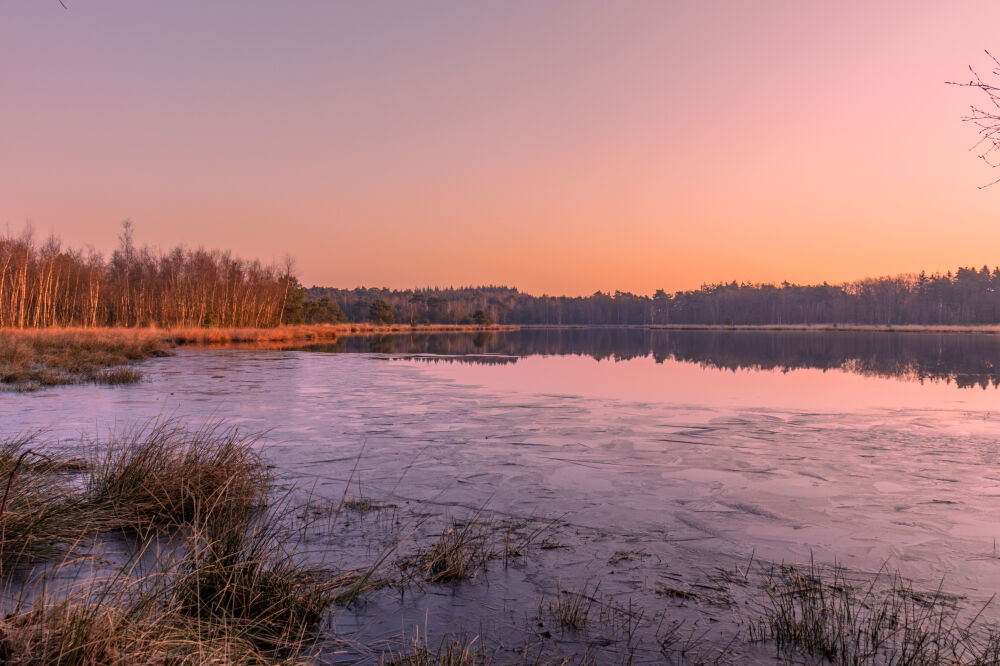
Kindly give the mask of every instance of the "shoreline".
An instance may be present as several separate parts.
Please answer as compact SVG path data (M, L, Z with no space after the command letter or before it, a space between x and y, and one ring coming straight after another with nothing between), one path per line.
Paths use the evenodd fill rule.
M431 326L352 324L325 324L262 328L164 328L94 327L4 328L0 329L0 390L30 391L56 385L90 383L115 385L136 383L142 380L142 374L132 363L146 359L174 355L173 349L182 346L232 346L255 347L282 346L304 343L333 342L342 337L361 335L411 334L455 332L483 332L516 329L508 326L481 327L469 325L447 325Z
M412 325L408 324L379 325L367 323L343 323L339 324L314 324L292 325L266 328L240 327L86 327L0 328L0 337L31 338L57 338L63 336L79 336L97 338L109 336L142 339L154 339L171 345L222 344L233 342L285 342L315 340L331 340L344 335L506 331L522 329L519 325L495 325L484 326L457 324Z
M891 325L836 323L808 324L501 324L482 326L467 324L396 324L388 325L354 322L333 324L302 324L273 327L86 327L0 328L0 336L39 337L74 335L98 337L111 335L158 339L165 343L174 345L223 344L234 342L282 342L335 339L340 336L397 334L505 332L523 330L636 329L641 330L728 331L861 332L897 333L969 333L1000 334L1000 324L907 324Z
M520 325L515 328L524 330L617 329L699 331L706 331L819 332L867 332L890 333L965 333L1000 334L1000 324L964 325L939 325L917 324L892 325L850 324L784 324L762 325L672 324L658 324L586 325L572 324L574 325Z
M336 324L294 325L271 328L159 328L133 329L160 334L166 343L178 345L212 345L236 343L278 343L328 340L332 341L342 336L429 333L468 333L517 330L523 327L512 325L495 325L485 326L454 324L413 325L409 324L380 325L365 323L344 323ZM103 329L108 330L133 330L129 329ZM78 329L84 332L88 329Z

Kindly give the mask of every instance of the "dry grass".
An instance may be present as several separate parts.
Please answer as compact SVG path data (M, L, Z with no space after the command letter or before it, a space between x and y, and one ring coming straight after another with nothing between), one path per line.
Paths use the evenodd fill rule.
M270 476L257 450L257 438L216 422L192 431L177 420L153 421L96 444L87 463L50 457L35 433L0 443L0 592L0 663L23 664L251 664L298 663L323 653L323 622L332 607L391 582L376 575L408 537L389 547L369 569L336 574L310 563L304 550L303 517L318 513L312 503L293 508L269 498ZM842 569L812 566L770 568L758 614L750 617L738 634L739 640L775 646L778 659L812 663L1000 666L1000 636L942 593L920 594L896 575L860 577ZM523 556L545 529L531 522L492 521L476 513L466 521L452 521L397 563L404 575L400 583L453 583L472 579L491 562ZM629 663L637 650L637 627L645 621L642 609L596 600L598 589L585 584L573 591L559 589L539 605L537 621L564 631L560 646L576 631L574 640L620 645L621 663ZM124 526L147 537L124 566L102 562L103 576L49 586L49 565L29 566L60 553L82 558L74 544ZM382 657L382 664L493 664L515 654L500 641L488 652L479 639L448 636L433 646L419 635ZM686 639L679 622L657 638L664 655L698 663L734 663L732 651L701 645L706 633L692 630ZM382 507L366 497L351 498L345 495L320 517L333 522L341 511L370 511ZM19 599L10 597L14 569L18 580L44 581ZM537 649L551 652L552 630L527 632ZM170 541L165 555L145 558L162 538ZM618 552L613 563L636 554Z
M556 521L533 524L529 521L499 521L482 515L481 509L466 521L452 520L444 526L432 543L398 559L396 565L406 578L415 578L432 583L452 583L473 578L479 572L486 569L490 561L499 560L506 566L513 561L526 555L533 544L552 528Z
M214 422L192 431L172 419L151 422L112 437L110 442L96 446L87 487L87 497L93 504L107 508L121 524L143 529L151 525L181 526L220 512L241 512L246 514L265 503L271 477L256 447L259 436L245 435L237 428Z
M214 598L196 599L195 610L212 610L193 616L191 592L169 581L188 582L194 573L168 569L138 580L117 578L34 600L5 614L0 623L0 662L7 664L41 665L46 664L124 665L129 664L260 664L302 663L310 656L312 640L299 622L277 625L275 612L265 615L265 621L250 621L231 617L219 611ZM279 605L283 598L257 585L251 591L259 594L259 606L273 601ZM247 591L235 575L230 594ZM263 571L276 577L284 574L263 567ZM226 576L234 575L223 566Z
M473 519L464 524L454 521L444 529L430 546L419 549L415 552L399 560L397 564L403 572L432 583L442 583L455 582L471 578L479 571L485 568L488 562L496 556L492 548L493 525Z
M407 324L385 325L366 323L342 323L338 324L293 325L271 328L224 328L204 327L163 329L160 333L166 342L179 345L194 344L209 345L242 344L269 344L311 341L333 340L342 335L376 335L392 333L427 332L448 332L479 331L483 328L469 325L424 325L412 326ZM510 329L516 327L492 327Z
M92 382L110 385L121 385L134 384L141 381L143 375L140 371L130 367L115 367L97 373L92 376Z
M810 563L807 567L781 566L770 573L762 617L748 629L750 641L773 641L780 656L806 655L824 662L844 666L863 664L906 664L912 666L930 666L939 664L1000 665L1000 635L993 628L976 626L979 615L964 619L954 599L940 593L919 594L898 575L883 572L868 581L850 575L842 567L824 567Z
M319 324L313 325L284 326L272 328L228 328L206 327L171 328L158 331L163 340L171 344L184 345L196 344L205 345L212 345L240 343L277 343L314 340L333 340L345 331L340 325Z
M0 622L0 661L6 665L43 666L52 664L124 666L134 664L264 664L273 662L248 643L226 633L222 628L210 626L193 627L137 592L139 585L105 584L75 591L64 597L38 600L5 616Z
M19 612L9 613L0 623L0 661L6 664L41 665L46 664L114 664L137 663L139 654L149 658L152 651L145 638L150 632L141 630L142 625L134 615L115 605L94 603L88 604L85 599L73 599L49 604L38 602Z
M81 472L88 469L87 462L80 458L54 457L45 454L42 439L43 431L35 431L21 434L10 438L0 443L0 479L7 479L17 466L22 471L38 473Z
M166 329L150 328L84 328L0 329L0 384L19 390L31 390L54 385L88 382L116 385L136 383L142 379L141 371L127 366L132 362L152 357L171 355L170 347L178 345L232 345L280 346L298 342L331 341L342 335L371 335L420 331L479 331L478 327L459 325L432 325L424 326L394 325L388 326L362 323L282 326L273 328L227 328L199 327Z
M576 591L561 590L561 586L557 583L555 598L539 609L539 616L543 616L543 610L549 616L555 619L562 630L578 630L584 628L589 622L591 609L595 603L595 596L598 589L590 590L588 583L584 583L582 587Z
M88 511L85 503L68 491L65 483L41 473L26 471L8 477L4 482L2 512L0 519L0 560L4 569L54 557L67 552L72 545L84 537L97 531L100 520Z
M359 575L335 576L309 565L298 551L292 509L283 503L266 505L269 476L255 448L257 439L217 423L193 431L171 420L153 422L112 438L84 469L89 475L85 484L60 483L61 468L80 469L78 461L61 462L33 452L35 436L23 436L0 447L0 466L7 491L0 513L0 545L3 562L29 563L58 552L67 553L66 566L76 567L69 545L118 527L168 526L172 547L150 564L147 557L157 540L154 532L141 532L148 537L129 562L107 571L111 563L96 564L103 574L86 576L81 583L51 585L45 576L62 568L29 570L20 577L42 592L2 597L0 607L0 662L7 664L73 664L298 663L310 654L323 616L336 597ZM8 567L0 573L6 586L11 584ZM145 574L137 575L140 560Z
M102 522L98 516L89 511L85 503L73 489L65 473L82 471L84 464L78 460L57 460L35 451L31 447L37 444L37 432L8 440L0 445L0 566L0 571L65 553L71 544L99 529Z
M398 505L391 503L381 503L369 498L361 496L357 496L345 495L340 504L340 509L364 515L375 512L390 511L398 509Z
M134 369L124 367L131 362L155 356L169 355L168 344L155 331L142 329L2 329L0 333L0 383L22 390L36 389L43 386L83 382L122 383L133 383L141 377Z
M496 663L495 656L486 650L478 636L467 637L463 636L447 638L433 648L427 639L425 631L423 636L417 631L407 648L396 652L390 652L381 656L380 663L384 666L488 666Z
M324 571L310 568L294 550L288 550L289 535L283 527L284 522L280 511L252 518L239 509L217 512L209 519L195 526L190 542L191 550L183 560L169 590L172 612L195 623L226 628L228 634L253 645L257 651L274 656L285 656L297 653L317 637L316 631L326 609L331 606L343 583L338 579L329 579Z

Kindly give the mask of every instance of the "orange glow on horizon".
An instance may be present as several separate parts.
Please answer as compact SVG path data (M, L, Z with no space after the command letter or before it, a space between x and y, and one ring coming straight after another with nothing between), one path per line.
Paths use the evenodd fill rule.
M762 2L651 3L547 2L381 4L302 2L294 12L280 2L136 4L120 0L91 7L81 3L7 3L0 7L0 97L5 101L0 138L0 225L17 232L29 220L41 236L54 231L69 245L113 249L120 221L131 217L140 243L216 247L271 262L292 254L305 285L397 287L504 283L530 293L583 295L602 291L674 291L719 281L834 283L869 276L1000 264L1000 187L976 189L997 176L970 152L975 129L959 121L977 92L943 85L966 77L969 64L987 69L983 48L999 51L1000 4Z

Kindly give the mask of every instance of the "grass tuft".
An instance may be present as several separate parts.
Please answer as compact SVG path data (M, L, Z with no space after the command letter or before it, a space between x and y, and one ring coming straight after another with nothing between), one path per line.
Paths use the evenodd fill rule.
M280 526L283 522L282 516L273 512L251 518L242 510L229 510L216 513L195 528L191 540L191 551L181 563L179 575L171 583L170 594L175 612L193 622L213 627L225 627L229 634L254 645L257 650L273 656L285 656L299 652L318 636L316 632L324 613L332 604L341 585L338 580L328 580L324 572L308 567L295 552L286 549L287 536Z
M31 665L54 664L124 664L134 653L136 642L140 638L128 616L115 606L99 604L88 604L80 600L63 600L57 603L37 603L22 612L8 614L0 623L0 661L7 664Z
M442 531L435 542L400 560L399 565L405 571L413 572L428 582L437 583L456 582L471 578L479 571L486 568L488 561L494 557L491 545L492 531L489 524L471 520L463 524L455 521Z
M135 384L140 382L143 376L141 372L131 367L116 367L96 373L92 376L93 382L108 385L122 385Z
M5 569L65 553L70 544L89 534L101 521L71 488L69 480L61 472L79 471L83 464L75 460L59 461L29 448L36 443L37 432L14 438L0 444L0 565Z
M423 637L416 632L407 649L382 655L380 662L383 666L489 666L497 662L495 657L485 650L479 636L464 636L452 637L441 641L437 647L432 647L426 637L426 631Z
M358 574L336 576L308 564L297 543L291 506L266 502L270 478L255 448L257 439L217 423L191 431L175 420L151 422L114 438L95 455L85 484L71 482L58 461L33 451L36 434L19 437L0 446L0 468L6 475L0 524L3 563L20 563L57 553L57 546L123 527L169 527L169 531L141 531L145 536L126 563L113 564L96 555L64 560L64 566L32 568L18 584L22 592L0 598L0 663L23 664L235 664L299 663L312 653L325 612ZM95 562L95 572L67 583L59 569L77 570L86 561ZM3 580L15 585L8 574Z
M117 435L95 455L87 489L88 498L94 503L108 508L121 523L142 529L152 525L179 526L218 512L249 512L265 503L271 478L266 466L256 449L259 436L243 434L238 428L214 422L192 431L173 420L158 420Z
M574 591L561 590L561 586L557 583L555 598L549 601L546 608L549 616L555 618L562 630L579 630L584 628L589 622L591 610L595 602L596 588L591 591L588 583L584 583L580 590Z
M987 627L983 632L976 625L979 615L963 621L954 598L939 593L919 594L897 574L880 573L873 579L852 578L842 566L825 567L811 563L807 567L781 566L770 573L762 617L748 629L751 641L772 641L782 656L806 655L835 665L878 664L907 664L913 666L945 664L1000 665L1000 634Z

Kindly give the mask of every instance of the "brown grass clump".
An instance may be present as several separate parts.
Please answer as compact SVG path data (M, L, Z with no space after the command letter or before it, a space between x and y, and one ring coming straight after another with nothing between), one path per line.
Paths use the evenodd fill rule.
M59 461L34 451L37 434L25 435L0 446L0 492L5 490L0 515L0 552L3 563L29 564L40 557L69 550L76 541L121 527L170 527L169 531L139 531L146 536L127 563L117 565L75 550L63 565L25 568L15 584L7 567L0 571L4 594L0 598L0 664L254 664L299 663L315 652L321 621L335 599L362 576L357 572L338 575L308 564L301 550L295 509L283 502L267 505L270 476L255 449L257 439L216 422L192 431L176 420L152 422L113 438L85 467L77 461ZM87 561L95 562L94 572L68 584L59 570L75 570ZM63 469L89 472L85 484L73 483ZM170 541L161 555L162 537Z
M478 636L467 637L461 636L444 640L435 648L431 646L428 640L417 632L406 650L381 655L380 663L384 666L489 666L496 663L495 657L486 650Z
M976 626L982 611L971 618L962 618L956 600L938 591L927 594L918 593L897 574L881 573L870 581L852 577L840 566L825 567L811 563L806 567L782 566L771 572L761 618L749 627L749 640L773 642L781 656L807 655L827 663L845 666L861 664L907 664L913 666L930 666L939 664L1000 665L1000 636L994 628Z
M29 446L34 443L36 434L29 434L0 443L0 568L7 568L54 556L64 552L70 544L90 533L100 524L100 517L89 511L87 506L70 487L69 481L62 473L68 471L79 471L79 461L59 461L33 451Z
M592 591L588 589L588 584L584 583L580 590L576 591L562 590L558 583L555 598L547 603L548 615L554 618L562 630L578 630L584 628L589 621L591 609L595 602L594 596L596 589Z
M84 504L77 498L67 494L64 485L37 473L27 472L4 481L5 500L0 525L0 560L4 567L14 566L40 559L50 558L65 552L72 544L92 531L95 516L89 515Z
M417 549L397 559L395 563L405 579L418 579L432 583L453 583L472 578L479 572L486 569L490 561L499 560L506 566L513 561L526 555L530 547L541 535L552 527L553 522L542 523L534 527L527 521L497 521L489 517L481 518L481 510L465 521L453 520L444 527L431 544Z
M64 596L51 599L43 598L7 614L0 621L0 663L24 666L39 666L55 664L124 666L134 664L301 664L309 649L305 641L288 644L289 651L284 655L261 650L251 636L231 624L189 617L180 612L168 590L153 581L142 579L127 583L118 581L75 590Z
M238 428L211 423L197 430L189 430L175 421L161 419L119 435L94 455L87 491L89 501L106 508L123 524L141 528L153 525L180 526L221 511L249 513L252 509L264 505L270 482L268 470L256 448L258 436L245 436Z
M22 390L30 390L45 386L93 381L112 384L133 383L141 377L135 369L124 367L131 362L155 356L170 355L168 346L161 336L150 330L122 329L2 329L0 333L0 383Z
M134 368L128 367L115 367L97 373L92 376L92 382L110 385L119 385L134 384L140 382L142 378L142 373Z
M251 644L260 652L274 656L285 656L299 652L317 637L317 629L327 608L331 606L342 583L336 579L329 580L323 571L309 567L294 551L286 548L290 536L280 527L282 521L281 511L250 519L241 511L219 513L196 527L191 540L191 552L182 562L169 590L172 612L192 623L225 628L228 634Z
M428 582L437 583L455 582L470 578L480 570L485 568L490 559L494 557L490 541L492 534L491 525L470 519L467 523L452 522L439 536L433 544L401 559L398 564L403 571L418 575Z
M38 603L23 612L8 614L0 623L0 661L6 664L30 665L55 664L125 664L133 656L139 637L136 627L125 612L113 606L89 605L66 600L53 604Z

